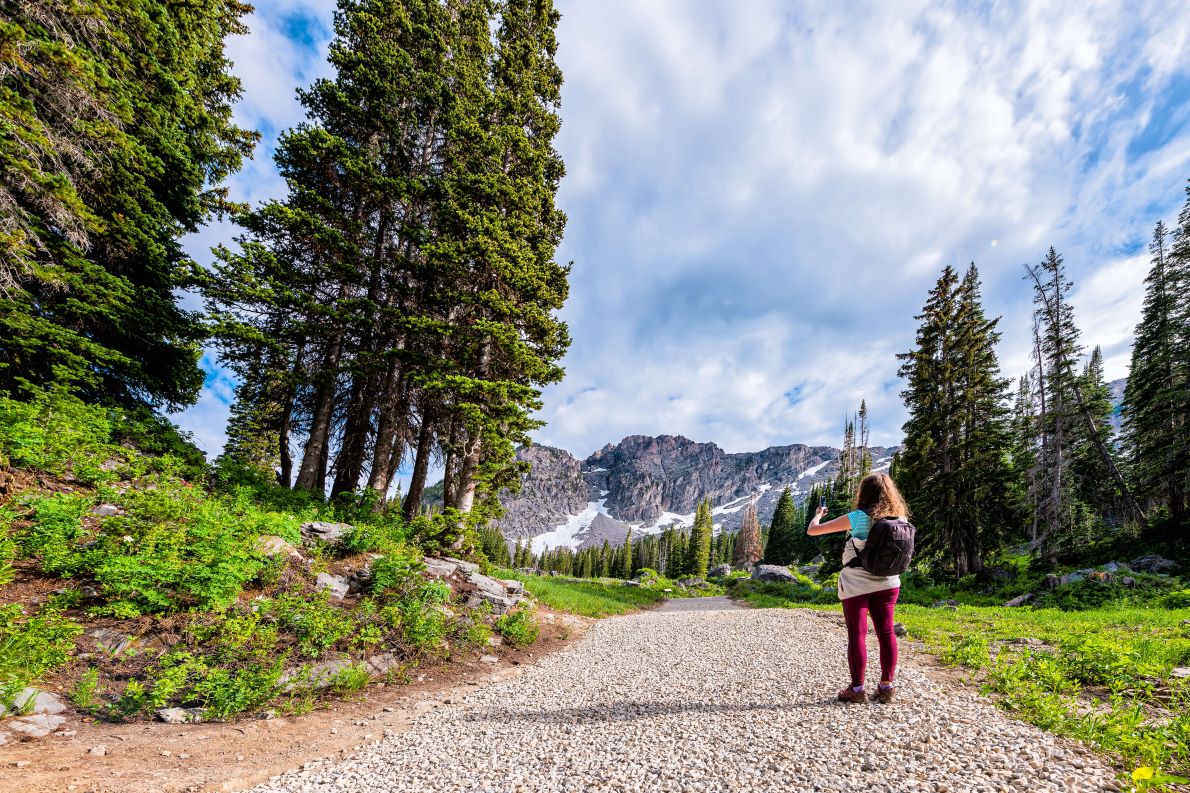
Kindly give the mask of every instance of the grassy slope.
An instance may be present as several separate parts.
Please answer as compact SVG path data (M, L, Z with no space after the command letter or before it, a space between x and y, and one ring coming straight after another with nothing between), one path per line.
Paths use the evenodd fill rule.
M905 625L910 637L919 640L944 663L970 669L973 682L1015 716L1051 731L1079 739L1138 768L1138 789L1145 789L1163 774L1190 774L1190 681L1171 679L1172 669L1190 665L1190 609L1148 605L1110 605L1078 611L1071 610L965 606L953 610L908 604L899 606L896 617ZM804 585L755 587L745 584L737 594L760 607L839 608L823 604L820 592ZM1150 769L1157 769L1152 780L1143 779Z
M103 718L139 717L166 706L201 707L209 719L267 707L304 711L324 692L341 693L366 685L369 676L359 661L376 653L392 653L402 662L394 677L422 660L483 645L492 634L491 615L451 603L451 589L418 574L421 551L397 517L372 511L369 505L331 505L240 472L223 470L214 480L198 452L161 419L85 405L69 397L52 396L25 403L0 398L0 703L6 703L23 687L37 684L68 694L79 709ZM300 545L299 525L306 520L347 521L355 526L343 547L305 549L306 560L269 557L258 548L258 538L271 534ZM360 598L334 604L314 586L320 572L347 573L377 553L367 591ZM132 652L104 652L82 633L87 628L101 628L137 639ZM329 661L349 662L330 682L307 679L301 670ZM497 624L516 644L534 635L534 626L512 619ZM99 504L114 505L113 515L95 514Z
M667 596L658 588L625 586L621 581L612 579L578 580L531 575L509 570L499 571L500 578L515 579L523 582L528 592L537 600L550 608L590 617L603 617L621 614L658 603Z

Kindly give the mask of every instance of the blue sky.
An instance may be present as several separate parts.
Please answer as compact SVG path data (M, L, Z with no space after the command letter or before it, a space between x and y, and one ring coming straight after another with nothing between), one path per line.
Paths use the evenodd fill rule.
M1103 345L1109 377L1125 375L1133 328L1139 316L1148 237L1156 220L1176 217L1190 169L1190 6L1183 2L850 3L753 0L560 0L559 59L565 78L559 147L568 169L558 200L570 219L558 259L574 262L570 299L563 313L573 336L565 381L545 391L539 440L583 456L628 434L683 434L736 452L795 442L838 444L842 417L866 397L873 416L873 442L896 443L904 420L894 354L910 348L921 303L944 264L980 266L988 312L1003 316L1000 355L1006 376L1027 369L1030 298L1022 264L1038 262L1052 243L1065 257L1076 285L1072 302L1087 345ZM254 202L285 193L270 159L277 134L303 118L294 89L330 72L325 62L334 3L323 0L264 0L229 49L246 89L237 117L266 136L254 160L230 181L235 198ZM208 355L208 379L199 404L174 418L213 456L219 451L233 383ZM235 229L214 224L187 241L193 256L207 263L211 244L228 241Z

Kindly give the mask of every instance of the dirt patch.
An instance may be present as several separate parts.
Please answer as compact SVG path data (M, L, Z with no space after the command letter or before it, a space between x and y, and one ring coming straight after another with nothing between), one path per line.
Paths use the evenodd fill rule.
M323 702L318 710L301 716L270 719L244 719L222 723L181 725L142 721L120 724L100 722L70 712L58 733L41 740L0 746L0 790L27 793L59 793L66 790L93 793L155 793L159 791L238 791L314 759L347 757L364 746L406 729L414 717L467 694L478 687L519 674L521 668L580 639L594 620L540 610L541 634L537 643L523 650L501 645L488 651L500 659L494 664L482 661L478 653L412 671L413 682L405 685L370 684L357 699ZM90 754L102 745L106 754Z

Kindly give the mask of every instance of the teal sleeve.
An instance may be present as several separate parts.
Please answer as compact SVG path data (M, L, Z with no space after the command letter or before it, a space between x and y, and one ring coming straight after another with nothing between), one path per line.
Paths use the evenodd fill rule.
M850 531L851 535L857 539L866 541L872 524L872 519L866 513L861 510L856 510L846 514L851 528Z

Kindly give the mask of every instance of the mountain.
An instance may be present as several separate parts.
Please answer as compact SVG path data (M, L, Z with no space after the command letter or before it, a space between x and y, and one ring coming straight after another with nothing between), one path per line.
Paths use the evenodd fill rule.
M769 521L781 492L787 485L804 498L813 483L829 480L837 474L839 449L801 445L775 446L758 452L727 453L712 443L699 443L680 436L632 436L605 446L581 462L564 450L535 445L521 450L518 457L532 465L519 493L502 493L500 499L507 513L495 523L509 540L531 539L534 551L563 546L577 548L601 544L605 539L614 545L622 542L631 528L634 535L658 533L672 524L691 525L698 500L711 498L717 530L737 531L745 505L755 498L761 523ZM887 469L893 449L878 447L871 449L876 469Z

